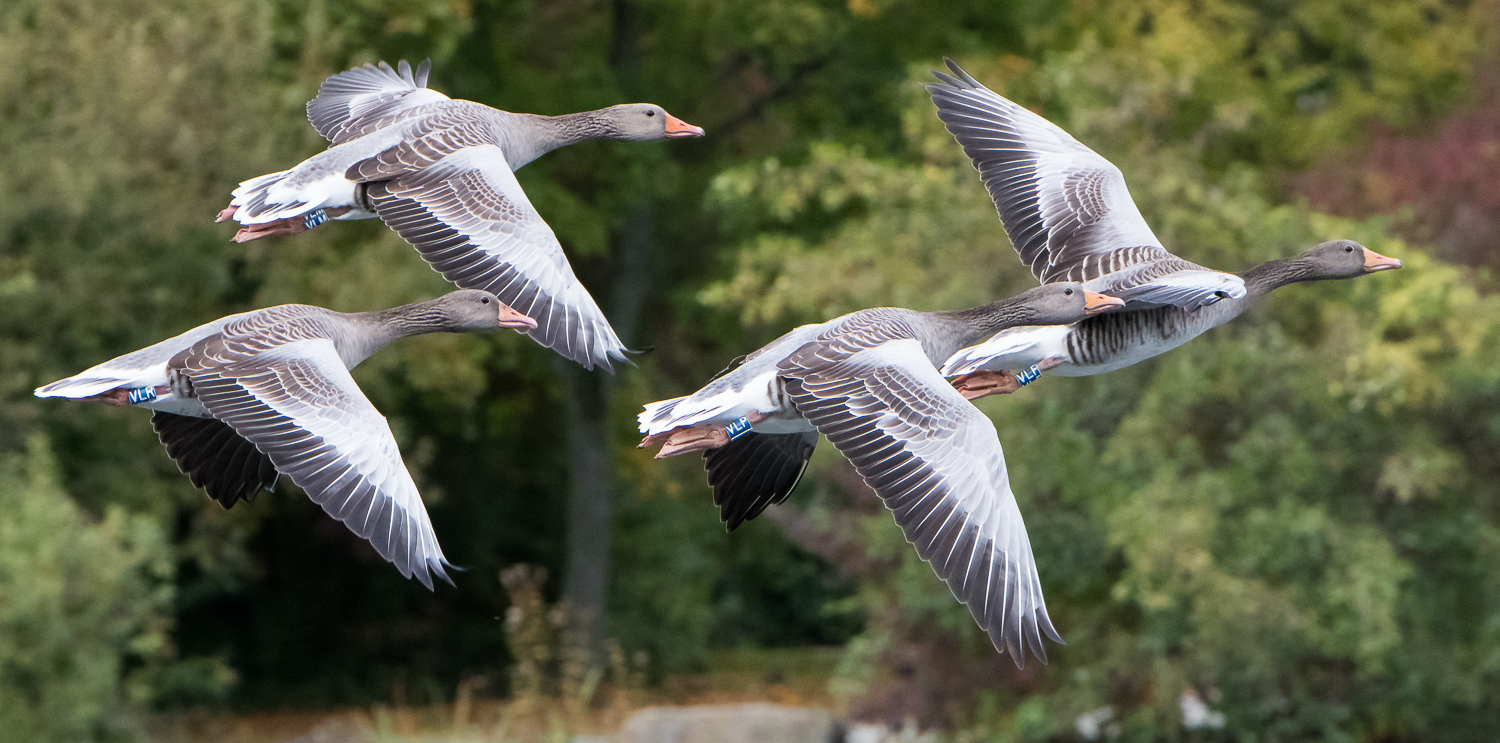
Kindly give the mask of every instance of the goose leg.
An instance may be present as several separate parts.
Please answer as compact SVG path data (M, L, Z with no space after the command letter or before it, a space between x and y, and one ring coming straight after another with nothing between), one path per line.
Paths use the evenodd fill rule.
M973 400L996 394L1010 394L1038 378L1040 373L1056 367L1066 360L1062 357L1050 357L1042 360L1017 376L1008 371L993 371L983 370L956 378L951 383L966 399Z
M235 242L240 243L275 235L295 235L317 226L328 219L336 218L350 211L353 207L334 207L315 210L307 214L277 220L261 224L248 225L240 229L233 238ZM232 216L237 207L231 206L220 213L218 221L223 221Z
M712 449L722 447L738 436L749 431L751 424L764 420L768 415L758 411L753 411L747 415L728 425L718 424L703 424L681 427L668 431L643 437L638 449L662 444L662 448L655 457L659 459L693 451Z
M996 394L1009 394L1021 388L1021 384L1014 375L1007 371L995 371L981 370L953 379L951 384L965 399L974 400Z
M655 457L659 459L694 451L718 448L727 444L730 439L724 426L716 425L702 425L677 429L667 434L661 449ZM650 445L643 441L643 446Z

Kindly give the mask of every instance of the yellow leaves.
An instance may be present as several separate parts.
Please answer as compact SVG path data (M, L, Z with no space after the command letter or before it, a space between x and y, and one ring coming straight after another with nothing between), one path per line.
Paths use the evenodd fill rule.
M880 7L876 0L848 0L847 7L851 14L865 18L872 18L877 17L880 13Z
M1382 491L1405 503L1417 497L1435 498L1445 489L1462 483L1466 474L1465 463L1459 454L1448 448L1439 446L1428 439L1428 432L1422 431L1419 440L1408 443L1407 447L1385 457L1378 483Z

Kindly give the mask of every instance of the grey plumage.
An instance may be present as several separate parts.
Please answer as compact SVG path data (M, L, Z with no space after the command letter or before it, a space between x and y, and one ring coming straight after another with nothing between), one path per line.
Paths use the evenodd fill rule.
M431 64L424 62L415 71L403 60L394 71L388 64L368 65L329 77L308 106L309 122L331 142L331 148L288 170L243 182L220 219L232 218L245 225L236 240L302 232L329 218L341 220L378 217L410 243L441 275L462 287L488 291L539 321L533 340L590 369L626 360L626 349L586 289L578 282L554 233L529 202L512 172L550 150L595 137L642 141L702 135L703 131L679 120L653 104L627 104L555 117L505 112L475 102L455 100L425 87Z
M1241 274L1247 288L1246 297L1225 300L1192 313L1176 307L1128 307L1122 311L1090 317L1070 326L1018 327L1004 330L985 342L959 351L944 364L943 374L958 377L979 370L1023 369L1048 358L1060 358L1063 362L1047 373L1059 376L1087 376L1117 370L1171 350L1245 312L1252 299L1291 283L1345 279L1400 267L1400 261L1381 256L1350 240L1336 240L1318 244L1297 256L1265 262Z
M1015 324L1074 322L1105 298L1089 297L1080 285L1058 282L971 311L926 313L897 308L869 309L794 330L755 353L693 395L647 405L639 420L648 441L680 428L727 423L750 413L759 416L753 431L703 455L722 518L733 527L786 498L802 472L820 433L827 436L887 505L904 534L969 610L999 651L1009 652L1020 667L1027 651L1046 661L1042 637L1062 642L1047 614L1025 528L1011 489L998 436L992 423L940 376L935 366L966 344Z
M225 318L36 390L38 397L65 397L126 404L122 391L148 389L154 394L129 403L155 410L152 423L168 452L193 482L226 508L274 486L278 472L287 476L328 512L370 543L403 574L432 588L432 575L447 581L444 558L426 512L387 423L355 384L349 370L392 340L419 333L480 331L531 324L485 291L462 290L431 301L380 312L347 314L305 305L284 305Z
M1196 309L1224 299L1245 296L1241 279L1183 260L1164 249L1133 202L1120 169L1051 123L983 86L951 60L946 61L953 74L933 73L940 81L926 86L944 124L970 157L985 184L1015 249L1039 282L1078 281L1090 290L1132 302Z

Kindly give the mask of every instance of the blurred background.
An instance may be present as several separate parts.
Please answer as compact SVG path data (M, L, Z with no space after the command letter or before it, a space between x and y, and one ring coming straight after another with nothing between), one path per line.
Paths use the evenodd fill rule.
M0 5L0 729L9 740L273 740L337 716L349 735L528 741L608 733L642 704L759 700L823 708L839 719L950 740L1479 741L1500 730L1500 308L1492 270L1500 261L1500 63L1493 40L1499 8L1487 0L942 0L547 0L10 0ZM640 404L693 391L731 360L794 327L870 306L961 309L1030 287L978 178L919 87L947 54L996 91L1038 111L1120 166L1155 233L1184 258L1232 271L1341 237L1405 261L1400 272L1283 289L1236 322L1150 362L1097 378L1052 378L981 405L998 426L1055 624L1069 643L1020 671L993 649L844 461L825 443L790 502L726 535L695 456L657 462L634 446ZM708 130L705 139L653 144L590 141L548 154L517 175L628 346L654 349L615 376L583 372L515 334L415 337L368 360L354 376L391 423L449 558L469 570L431 594L399 573L290 485L226 512L176 472L143 412L33 399L31 389L229 313L294 301L359 312L430 298L449 288L407 245L373 219L238 246L213 218L239 180L288 167L324 147L302 111L325 76L367 61L432 58L435 89L511 111L556 114L646 100Z

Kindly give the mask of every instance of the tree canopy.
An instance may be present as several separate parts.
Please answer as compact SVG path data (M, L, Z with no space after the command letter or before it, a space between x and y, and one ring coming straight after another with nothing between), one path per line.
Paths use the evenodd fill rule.
M649 144L592 141L548 154L517 175L630 347L654 349L603 385L595 424L609 456L608 633L664 673L701 666L710 646L848 644L838 680L857 714L915 716L969 740L1069 737L1077 715L1109 706L1108 722L1130 739L1180 739L1183 692L1209 700L1237 740L1481 740L1500 725L1500 458L1500 308L1482 276L1397 237L1390 214L1358 219L1321 214L1296 195L1299 174L1362 146L1374 127L1416 136L1464 108L1487 53L1493 5L1463 1L1029 0L1014 3L774 0L756 3L318 0L20 0L0 9L0 504L0 638L0 665L0 719L61 740L114 735L122 715L143 705L312 706L385 698L396 683L437 700L459 678L507 667L500 568L529 562L566 575L570 428L581 380L515 335L411 338L368 360L354 376L393 426L447 555L469 571L432 595L401 576L289 485L225 512L179 475L139 412L33 399L32 388L228 313L291 302L365 311L436 296L448 288L398 237L371 220L237 246L212 218L238 181L290 166L324 146L301 111L323 77L365 61L433 58L433 88L510 111L556 114L644 99L708 130L705 140ZM980 181L919 87L948 54L989 87L1044 115L1120 166L1143 213L1170 250L1207 266L1233 271L1342 237L1405 261L1398 273L1283 288L1240 319L1160 358L1098 378L1051 378L980 406L998 427L1054 621L1069 644L1018 673L995 651L830 446L789 503L726 536L697 461L656 461L633 448L639 404L692 391L727 363L796 325L875 305L955 310L1029 287ZM52 703L69 707L47 731L32 717ZM68 660L39 663L39 647Z

